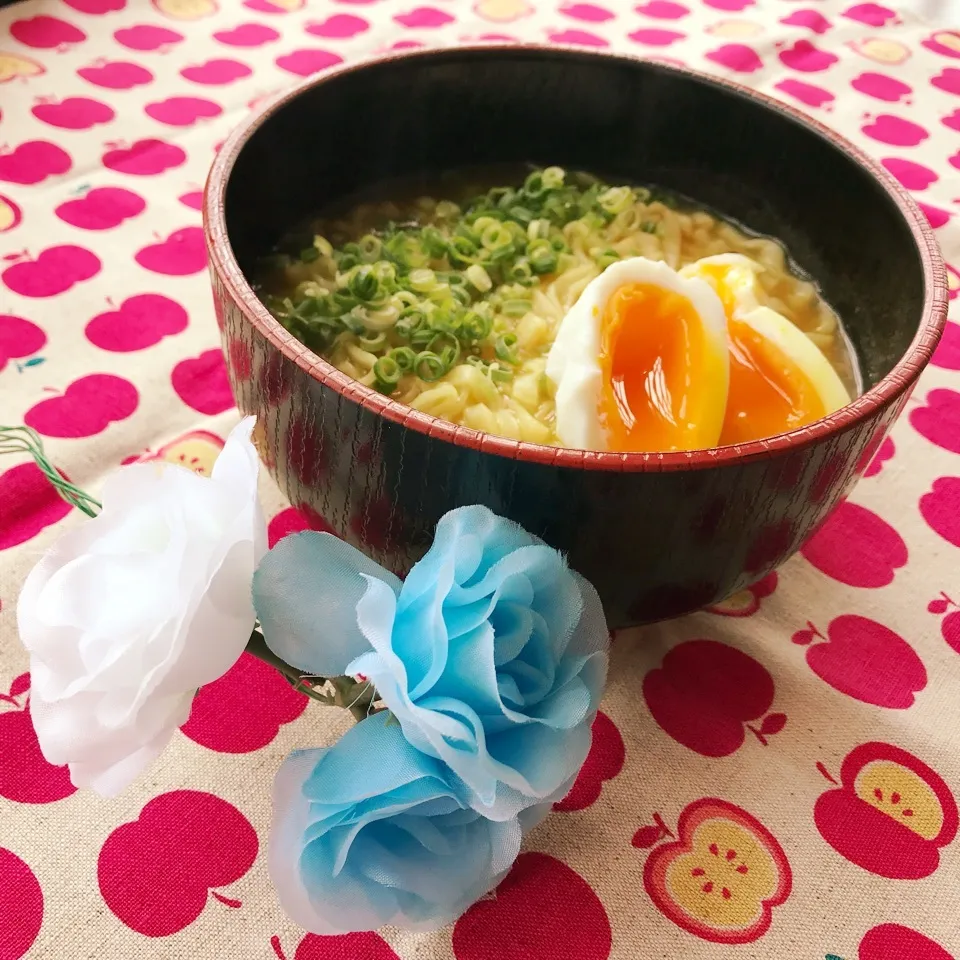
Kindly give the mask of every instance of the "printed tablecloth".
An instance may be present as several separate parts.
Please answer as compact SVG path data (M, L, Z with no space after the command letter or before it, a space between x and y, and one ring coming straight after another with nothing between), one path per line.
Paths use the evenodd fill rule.
M616 637L610 682L585 768L571 794L535 832L500 890L442 933L412 936L396 930L337 939L303 934L279 910L264 864L272 777L288 750L333 743L350 718L312 705L258 661L245 654L227 676L200 691L189 721L148 774L114 801L75 791L65 771L44 762L30 724L27 660L17 641L14 603L25 573L55 536L81 519L50 491L33 464L6 459L0 469L0 958L265 958L269 960L581 960L678 958L924 960L960 957L960 328L952 323L901 422L851 496L793 561L740 596L694 616ZM918 197L949 259L960 261L960 32L938 31L906 10L832 0L672 0L577 2L508 0L30 0L0 11L0 422L30 424L42 434L57 466L93 493L107 471L134 459L165 458L206 474L237 416L230 397L205 270L199 191L217 145L255 103L300 77L376 51L501 37L578 44L684 63L739 80L800 106L865 148ZM265 482L271 541L311 523ZM699 923L683 908L710 904Z

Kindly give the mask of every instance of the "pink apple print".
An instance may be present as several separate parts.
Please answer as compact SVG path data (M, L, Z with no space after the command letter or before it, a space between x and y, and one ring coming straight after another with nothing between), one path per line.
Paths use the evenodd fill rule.
M863 475L866 479L880 473L883 468L883 464L892 459L895 453L895 446L893 440L889 437L885 437L875 455L870 460L868 465Z
M39 934L43 919L44 903L41 887L28 865L10 850L0 847L0 943L4 947L3 960L19 960L25 956Z
M757 0L703 0L705 5L714 9L730 12L737 12L754 5Z
M8 30L12 37L27 46L37 49L48 49L61 48L84 41L87 35L80 29L72 24L58 18L44 15L40 15L28 19L12 21Z
M179 202L191 209L198 211L202 209L203 197L203 190L193 190L178 197Z
M926 217L931 227L935 229L941 227L947 223L952 215L950 212L928 204L917 201L917 205Z
M58 495L48 479L32 461L11 468L0 474L0 547L0 551L14 547L33 538L46 528L58 522L70 512L71 506Z
M331 52L319 49L299 49L278 57L275 62L278 67L297 76L307 76L343 62L341 57Z
M49 177L61 175L69 171L72 166L72 161L68 153L54 143L42 140L32 140L20 144L11 151L7 151L0 145L0 180L22 185L33 185L41 182Z
M875 3L868 2L854 5L843 11L842 16L848 19L873 27L882 27L889 21L896 22L898 18L895 11Z
M548 31L548 37L551 42L562 44L567 44L599 48L604 48L608 46L608 42L605 39L587 31L575 30L562 30L560 31Z
M0 372L2 372L9 360L28 357L36 353L46 344L47 340L45 333L41 328L30 321L17 316L0 314Z
M151 83L154 79L152 73L143 66L127 61L107 61L102 59L89 66L78 69L77 74L90 83L105 89L124 90Z
M792 642L807 647L806 658L808 665L821 679L840 692L862 702L892 709L906 709L913 705L916 694L927 686L927 674L922 662L913 649L903 638L882 624L868 618L856 615L844 615L831 620L825 636L810 622L805 629L793 633Z
M67 766L53 766L43 757L31 719L28 692L30 681L29 674L23 674L15 679L7 695L0 692L0 707L8 707L0 715L0 796L17 803L42 804L54 802L76 793Z
M59 219L81 229L99 231L110 229L129 219L138 215L145 209L146 203L139 195L125 189L113 187L102 187L89 190L84 196L63 203L56 207L54 212Z
M819 107L832 103L835 98L833 93L820 87L791 78L787 78L774 85L776 89L811 107Z
M656 19L677 20L689 15L689 9L684 5L668 0L649 0L644 4L636 7L637 13Z
M184 35L174 30L162 26L146 24L139 24L134 26L116 30L113 35L117 43L129 49L144 52L148 52L167 49L181 42L185 39Z
M73 9L79 12L91 15L101 15L122 10L125 8L127 0L63 0L67 5Z
M940 30L921 42L922 46L936 53L953 58L960 58L960 31Z
M924 128L917 124L894 115L883 114L876 117L869 123L861 127L863 133L876 141L897 146L915 146L928 138L929 134Z
M242 905L214 890L239 880L253 865L259 846L257 835L245 816L230 803L210 793L188 790L166 792L147 802L137 820L120 825L108 837L100 851L98 862L99 889L109 909L129 928L147 937L169 936L186 928L200 916L210 896L232 908Z
M176 335L186 329L188 322L188 313L180 304L162 294L146 293L133 296L124 300L117 309L101 313L91 319L85 329L86 338L96 346L112 352L130 352L140 350L157 344L166 336Z
M960 453L960 394L948 389L934 389L927 397L926 405L914 407L909 416L910 422L914 429L928 440L938 446L954 453Z
M403 26L411 29L424 28L438 28L454 21L454 17L444 11L431 7L423 6L395 15L393 20Z
M837 62L839 58L835 55L829 52L821 50L808 40L802 39L781 50L778 55L781 62L792 69L807 73L824 71Z
M32 114L39 120L55 127L71 130L85 130L99 124L109 123L115 116L115 111L109 106L99 101L83 97L70 97L58 102L52 99L41 101L31 109Z
M734 753L744 744L748 730L765 746L768 737L782 729L786 721L784 714L767 714L774 700L774 683L767 669L745 653L714 640L693 640L679 644L665 655L662 666L649 672L643 680L643 695L651 714L660 727L677 742L704 756L721 757ZM752 724L764 717L757 726Z
M858 960L954 960L953 956L937 943L912 929L898 924L887 923L872 928L864 937L859 946Z
M793 12L787 17L781 18L780 23L790 26L795 26L809 29L820 36L830 30L832 25L819 11L811 9L802 9Z
M938 176L933 170L919 163L899 158L883 158L880 163L906 188L912 190L924 190L938 180Z
M943 335L933 355L931 362L934 366L949 370L960 370L960 325L948 321L945 327Z
M223 111L219 105L207 99L185 96L174 96L161 101L149 103L144 108L146 114L159 122L172 126L182 127L189 126L203 119L209 119L220 115Z
M358 35L368 30L370 25L366 19L349 14L335 14L320 22L311 22L306 25L305 29L307 33L323 38L348 39Z
M126 379L110 374L93 374L82 377L70 384L62 395L51 397L36 404L27 411L23 422L45 436L59 438L83 438L97 435L106 429L111 422L118 422L131 416L138 406L139 396L135 387Z
M308 934L299 942L293 960L364 960L401 960L398 956L380 935L371 932L331 935ZM278 936L274 935L270 941L277 960L288 960Z
M11 199L0 194L0 233L5 233L10 231L17 227L22 221L22 212L19 206L15 203Z
M187 155L180 147L159 139L150 138L139 140L128 146L120 144L107 144L111 147L101 160L103 166L114 171L139 176L149 176L158 174L181 165L186 161Z
M860 505L845 501L839 504L817 531L801 548L800 552L811 564L827 576L847 585L868 588L879 588L893 582L896 570L906 565L908 557L907 546L894 528L873 512Z
M935 480L930 491L922 496L919 503L921 515L931 529L954 546L960 547L960 478L943 476Z
M277 671L245 652L223 677L201 688L194 699L189 720L180 729L191 740L214 751L235 754L252 752L265 746L273 740L283 724L290 723L302 714L308 702L306 695L295 691Z
M554 804L553 809L559 811L575 811L587 808L599 799L603 783L614 778L621 772L625 758L625 747L619 730L606 714L600 711L593 722L591 748L573 786L564 799Z
M26 297L43 298L57 295L68 290L76 283L86 281L97 275L102 265L100 260L90 251L76 245L62 245L45 249L36 259L20 259L1 273L0 280L12 291Z
M335 533L329 524L313 510L305 505L299 508L290 507L282 511L272 518L268 525L268 545L271 549L278 541L291 534L311 530L322 532Z
M668 46L675 42L684 38L686 35L680 32L662 29L641 29L629 33L628 37L635 42L650 46L654 46L659 47Z
M950 597L945 593L941 591L940 595L928 603L927 608L929 612L939 616L950 611L943 619L941 623L941 633L948 646L960 655L960 606Z
M523 851L492 896L478 901L457 920L453 930L453 952L458 960L574 960L608 960L612 945L610 924L602 902L588 883L566 864L544 853Z
M960 132L960 109L959 109L941 119L943 125L954 131Z
M183 360L174 367L171 376L173 389L183 402L196 411L208 415L215 415L230 409L235 406L222 353L219 349L212 349L202 353L196 357Z
M230 59L217 58L208 60L201 64L189 66L180 70L180 74L186 79L196 83L209 86L226 85L251 75L252 71L250 67L236 60Z
M726 44L705 54L707 60L739 73L753 73L763 68L763 62L755 50L745 44Z
M170 234L166 239L137 251L134 258L142 267L155 273L173 276L184 276L200 272L205 269L207 261L202 228L193 226L180 229Z
M943 70L931 80L931 84L935 87L946 92L953 94L960 95L960 69L950 67Z
M251 48L260 46L280 39L280 33L274 29L263 24L253 23L246 23L229 30L216 31L213 35L214 39L223 44L231 46Z
M568 2L563 4L558 8L560 13L570 18L585 22L603 23L612 19L616 16L611 10L591 3Z
M286 14L303 7L306 0L243 0L243 5L249 9L259 12L271 14ZM376 2L376 0L352 0L356 3ZM350 0L339 0L339 2L350 2Z

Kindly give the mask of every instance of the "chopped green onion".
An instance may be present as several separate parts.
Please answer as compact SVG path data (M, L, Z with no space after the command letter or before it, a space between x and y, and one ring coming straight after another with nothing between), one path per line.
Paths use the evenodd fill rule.
M465 273L466 277L470 282L480 293L484 293L490 290L492 286L492 282L486 270L478 264L472 264L467 269Z
M512 364L516 364L518 359L513 348L517 345L517 334L510 333L499 336L494 347L496 356L501 360Z
M434 382L440 379L446 374L447 370L440 357L428 350L424 350L417 354L414 367L414 371L419 378L426 382Z

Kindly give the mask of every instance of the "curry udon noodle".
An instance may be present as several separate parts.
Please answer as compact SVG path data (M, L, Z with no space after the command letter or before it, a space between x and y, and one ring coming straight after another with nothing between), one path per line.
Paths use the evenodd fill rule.
M514 177L516 186L497 186L472 196L451 189L428 196L355 203L345 214L323 217L287 238L263 265L258 289L269 309L290 332L344 373L420 411L485 432L529 442L595 450L658 452L700 449L764 438L809 424L845 405L857 391L856 364L837 316L776 240L755 234L689 202L647 188L605 184L591 176L549 167Z

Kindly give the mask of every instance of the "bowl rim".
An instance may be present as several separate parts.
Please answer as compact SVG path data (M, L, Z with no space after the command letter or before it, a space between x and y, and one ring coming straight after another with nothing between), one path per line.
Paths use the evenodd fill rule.
M386 52L343 63L301 81L264 102L231 132L218 151L204 187L203 225L211 269L244 316L261 335L308 376L370 412L435 439L515 460L567 468L620 472L655 472L702 469L717 465L751 462L802 449L859 425L913 387L936 347L947 321L948 292L946 268L931 226L913 198L886 170L847 139L795 107L732 80L659 60L610 51L589 50L574 45L496 42ZM800 125L852 159L876 181L896 206L911 232L921 261L924 284L923 309L914 339L895 365L880 381L838 411L807 426L769 438L739 444L691 451L626 453L572 449L518 441L478 431L421 412L356 381L298 341L269 313L241 272L228 237L225 212L226 189L238 157L249 140L266 121L302 93L346 74L400 61L441 61L474 56L496 56L618 61L666 73L674 73L749 100Z

